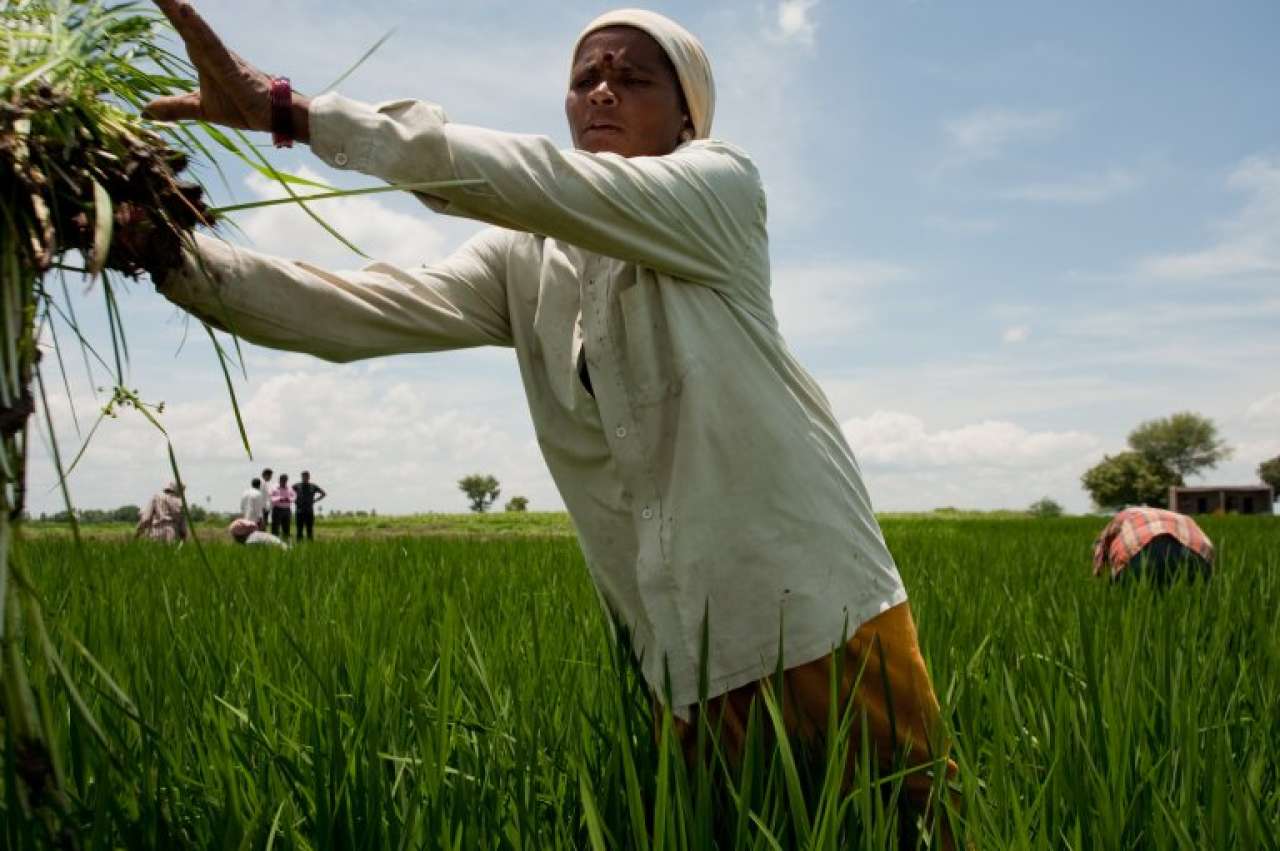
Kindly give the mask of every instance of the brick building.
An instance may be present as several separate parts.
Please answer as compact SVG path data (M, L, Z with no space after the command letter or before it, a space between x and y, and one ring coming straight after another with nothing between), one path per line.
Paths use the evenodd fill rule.
M1169 492L1169 509L1186 515L1216 513L1273 514L1274 492L1271 487L1262 484L1243 486L1173 486Z

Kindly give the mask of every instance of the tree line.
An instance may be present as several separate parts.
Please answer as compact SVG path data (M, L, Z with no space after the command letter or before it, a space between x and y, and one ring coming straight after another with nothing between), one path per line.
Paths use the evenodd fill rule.
M1162 418L1143 422L1128 434L1126 451L1106 456L1082 475L1082 484L1098 507L1108 509L1140 504L1158 506L1166 506L1170 487L1185 485L1187 478L1212 469L1232 455L1233 449L1219 435L1216 424L1210 419L1190 411L1184 411ZM1256 474L1280 496L1280 456L1261 462Z

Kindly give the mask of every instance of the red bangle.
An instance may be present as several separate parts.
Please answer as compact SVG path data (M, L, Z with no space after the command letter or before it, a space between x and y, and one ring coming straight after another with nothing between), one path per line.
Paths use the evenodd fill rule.
M276 147L293 147L294 133L292 107L292 91L289 79L285 77L276 77L272 79L270 94L272 140Z

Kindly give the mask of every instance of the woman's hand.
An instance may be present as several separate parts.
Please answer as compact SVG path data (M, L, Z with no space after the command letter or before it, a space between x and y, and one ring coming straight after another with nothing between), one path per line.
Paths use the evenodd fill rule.
M184 42L189 57L198 72L199 89L188 94L156 98L143 109L143 117L162 121L199 120L240 129L266 131L271 129L270 93L272 78L228 49L190 3L177 0L155 0L156 4L170 21ZM309 141L308 100L294 93L293 136L300 141Z

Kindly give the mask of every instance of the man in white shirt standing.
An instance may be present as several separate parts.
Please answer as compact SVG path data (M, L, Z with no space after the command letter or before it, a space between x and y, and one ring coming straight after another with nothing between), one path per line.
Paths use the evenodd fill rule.
M261 523L262 516L266 511L268 503L259 478L252 478L250 487L243 492L240 502L240 516L244 519L251 521L257 524Z
M271 504L270 493L275 474L271 468L265 468L262 472L259 489L260 501L260 515L255 518L261 531L266 531L270 519L269 515Z

